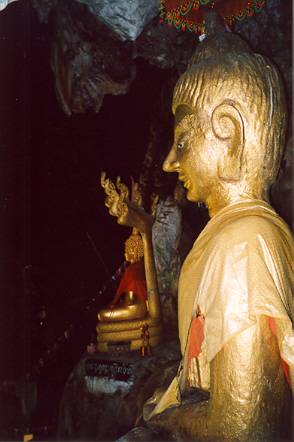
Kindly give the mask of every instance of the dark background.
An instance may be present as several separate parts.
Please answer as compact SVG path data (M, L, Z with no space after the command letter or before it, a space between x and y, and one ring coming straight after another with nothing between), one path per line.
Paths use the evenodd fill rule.
M0 345L2 354L1 378L12 378L24 375L38 356L38 352L45 348L71 320L85 322L81 311L86 299L97 293L101 286L123 261L123 242L131 230L118 226L104 205L104 197L100 184L100 172L105 169L111 177L121 176L124 181L130 184L130 176L138 177L147 146L154 104L169 73L153 67L141 59L137 60L137 74L128 94L124 96L106 96L99 114L89 113L68 117L62 112L55 95L53 74L50 68L50 26L39 24L35 11L27 4L15 2L0 13L0 172L1 254L0 281L2 307L0 320L1 326ZM82 340L85 344L96 323L91 315L91 326L81 326ZM38 314L43 305L46 310L46 319L40 328ZM80 356L81 349L79 345L76 357Z
M104 205L104 194L100 185L100 174L103 169L114 179L118 174L129 185L131 175L138 178L149 140L150 123L161 88L168 76L168 72L153 67L141 59L136 60L137 74L127 96L106 96L99 114L93 112L67 117L61 109L55 95L54 77L50 67L50 26L40 24L35 12L28 3L19 1L10 5L0 13L0 269L0 287L1 295L0 320L0 440L19 438L29 427L40 440L55 439L59 400L68 375L85 350L88 342L95 339L96 312L114 295L114 285L100 297L97 293L124 260L124 243L131 229L119 226ZM58 337L63 336L64 330L70 330L70 338L65 342L59 342ZM50 353L41 366L39 362L49 348ZM20 404L25 397L25 416Z

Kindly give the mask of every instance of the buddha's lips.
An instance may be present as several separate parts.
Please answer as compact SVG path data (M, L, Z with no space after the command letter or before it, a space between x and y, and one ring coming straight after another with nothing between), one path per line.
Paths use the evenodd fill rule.
M189 187L190 183L189 179L188 179L184 176L179 175L179 180L183 182L184 187L187 188Z

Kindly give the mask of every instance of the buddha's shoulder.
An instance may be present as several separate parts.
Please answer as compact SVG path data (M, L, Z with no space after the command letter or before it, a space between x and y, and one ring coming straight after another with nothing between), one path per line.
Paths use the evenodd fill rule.
M233 216L229 218L219 226L215 235L217 242L224 242L228 244L244 242L253 243L258 240L259 243L262 238L265 242L272 243L285 242L292 246L293 244L293 236L287 224L277 214L270 215L258 214L248 211L248 213L245 212L238 216Z

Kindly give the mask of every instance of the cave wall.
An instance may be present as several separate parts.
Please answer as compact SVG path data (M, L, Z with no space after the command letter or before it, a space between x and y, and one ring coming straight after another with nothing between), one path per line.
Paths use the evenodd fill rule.
M106 93L127 93L126 81L130 84L135 74L134 60L139 57L143 57L151 63L161 68L177 69L180 73L184 69L198 42L197 35L189 32L182 32L159 22L159 2L155 0L124 0L117 1L73 0L69 2L63 2L59 0L31 0L42 23L54 22L54 30L52 34L52 68L55 69L54 57L59 58L64 70L70 71L70 77L81 84L77 89L85 102L79 110L73 106L73 112L82 112L91 107L97 111L100 107L100 97ZM253 49L268 56L275 61L282 73L288 90L290 100L292 83L290 66L292 47L292 7L291 0L267 0L265 8L258 14L236 22L233 27L235 31L248 41ZM92 84L92 88L96 87L97 105L87 102L91 87L84 85L87 81ZM112 85L103 84L101 77L106 76ZM75 92L71 91L74 103L75 101ZM68 80L63 87L68 88ZM57 86L57 93L61 92Z
M106 94L118 95L127 94L136 74L136 59L143 58L151 64L162 69L169 69L171 73L170 79L164 90L164 97L159 96L150 133L146 157L142 167L141 182L143 189L152 187L152 170L162 161L172 137L172 118L166 104L170 103L174 84L179 74L183 72L198 42L197 36L188 32L182 32L159 22L159 2L155 1L138 0L134 2L129 0L115 1L73 0L69 2L63 2L59 0L32 0L41 22L46 23L52 27L51 42L51 66L54 73L56 93L62 109L68 115L90 111L99 112ZM253 49L269 57L279 68L285 85L287 101L290 117L292 112L292 5L290 0L267 0L265 8L258 14L235 23L234 30L243 38L248 41ZM290 170L293 169L291 150L292 143L288 142L279 181L272 192L273 204L291 225L292 219L289 201L292 191ZM289 124L288 139L291 135L292 124Z

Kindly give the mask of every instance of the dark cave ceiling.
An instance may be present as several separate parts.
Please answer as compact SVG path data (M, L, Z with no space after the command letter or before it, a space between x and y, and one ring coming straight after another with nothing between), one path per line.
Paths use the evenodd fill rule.
M189 32L182 32L159 22L159 0L156 0L73 0L66 2L59 0L31 0L40 20L50 28L50 45L51 49L50 62L55 78L55 89L59 103L65 114L82 113L89 111L99 112L105 96L127 94L137 75L137 60L142 59L151 65L161 69L170 71L165 82L165 99L160 96L156 115L154 114L150 132L149 149L146 160L141 172L142 185L151 179L148 173L148 164L158 163L166 151L170 136L162 134L162 121L168 128L168 117L161 116L168 111L165 101L169 103L173 85L177 77L185 68L198 42L197 36ZM233 27L234 31L248 41L254 50L268 56L278 67L284 80L289 111L292 116L292 0L267 0L264 9L258 14L236 22ZM292 218L291 204L281 204L281 200L290 202L292 189L291 178L293 151L291 139L291 124L290 124L286 151L280 180L273 188L272 195L277 207L290 223Z
M98 0L72 0L68 2L57 0L32 0L41 22L50 24L52 28L51 43L51 65L55 75L57 93L63 110L68 114L72 112L83 112L89 109L99 111L105 94L126 94L136 74L136 58L141 57L157 67L175 69L180 72L184 69L198 42L197 36L189 32L181 32L159 22L159 0ZM283 74L290 97L291 79L290 71L292 26L291 17L291 0L267 0L265 8L258 14L235 23L234 30L247 40L255 50L268 56L276 62Z

